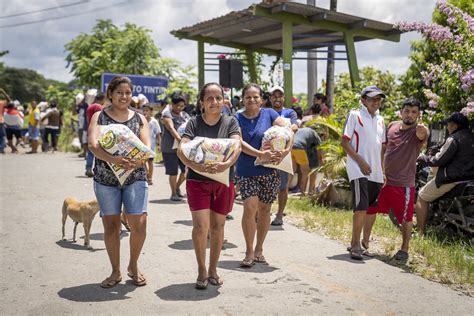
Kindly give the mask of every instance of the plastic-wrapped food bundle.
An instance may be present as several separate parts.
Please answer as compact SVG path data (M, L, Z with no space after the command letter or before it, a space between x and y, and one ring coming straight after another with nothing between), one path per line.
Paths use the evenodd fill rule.
M282 151L287 147L287 143L290 141L292 132L289 127L273 126L264 133L264 136L262 142L261 150L265 150ZM276 165L269 161L265 161L259 158L256 158L255 165L262 165L269 168L272 168L284 171L288 173L293 174L291 154L287 154L280 163Z
M121 156L136 160L146 160L155 156L154 152L142 143L140 139L126 126L122 124L112 124L108 125L100 126L100 130L99 143L101 147L109 153L115 156ZM134 171L132 170L126 170L114 164L108 162L109 165L122 186L128 176Z
M188 121L187 121L183 123L177 128L177 132L181 137L184 134L186 127ZM175 138L173 144L172 149L177 149L178 147L178 143L176 139Z
M234 139L211 138L203 137L195 137L194 139L186 143L182 144L181 149L186 158L196 163L205 164L215 162L226 162L238 146L239 141ZM229 168L225 171L220 173L212 174L195 171L197 173L214 180L229 186Z

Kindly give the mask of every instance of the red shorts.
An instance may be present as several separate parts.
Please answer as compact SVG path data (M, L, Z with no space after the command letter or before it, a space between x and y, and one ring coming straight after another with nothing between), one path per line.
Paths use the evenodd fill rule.
M415 190L414 187L404 187L385 185L387 186L382 187L381 192L379 193L377 206L369 207L367 213L368 214L372 214L381 213L388 214L390 209L392 209L396 218L400 224L407 222L411 222L413 220L414 208L414 194Z
M221 183L214 181L200 181L189 179L186 182L187 200L191 211L196 211L208 209L220 214L225 215L229 214L232 210L235 196L234 187L234 183L230 182L228 187Z

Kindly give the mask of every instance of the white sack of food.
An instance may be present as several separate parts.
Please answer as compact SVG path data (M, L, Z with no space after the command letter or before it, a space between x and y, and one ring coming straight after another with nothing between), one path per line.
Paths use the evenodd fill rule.
M239 140L233 139L212 138L202 137L195 137L194 139L181 145L181 150L186 158L198 164L205 164L215 162L226 162L238 146ZM229 186L229 168L222 172L213 174L193 170L197 173L218 182L222 183L227 186Z
M289 127L273 126L264 133L264 136L262 142L261 150L267 150L282 151L286 148L288 143L291 139L292 133ZM262 165L266 167L281 170L285 172L293 175L293 172L291 155L290 153L283 158L283 160L279 164L275 164L269 161L265 161L261 159L257 158L255 161L255 165Z
M142 142L128 127L122 124L112 124L100 126L100 130L99 143L101 147L109 153L115 156L122 156L130 159L139 160L146 160L155 157L155 153L142 143ZM134 170L126 170L114 164L108 162L109 165L119 181L120 185L124 184L127 178Z

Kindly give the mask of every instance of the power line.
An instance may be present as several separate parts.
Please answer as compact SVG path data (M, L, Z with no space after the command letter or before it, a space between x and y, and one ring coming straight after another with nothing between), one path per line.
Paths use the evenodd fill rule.
M36 10L32 11L25 12L8 15L4 16L0 16L0 19L14 17L32 14L36 13L41 12L47 11L54 10L65 7L73 6L86 3L90 1L91 0L83 0L81 1L63 5L58 5L58 6L41 9Z
M110 5L107 6L99 7L98 7L91 10L85 11L78 13L61 16L56 17L52 17L34 21L6 25L0 26L0 30L2 28L8 28L27 25L35 24L52 20L57 20L72 17L86 14L91 13L93 13L99 10L110 9ZM123 4L129 3L129 0L128 0L120 2L114 3L114 5Z

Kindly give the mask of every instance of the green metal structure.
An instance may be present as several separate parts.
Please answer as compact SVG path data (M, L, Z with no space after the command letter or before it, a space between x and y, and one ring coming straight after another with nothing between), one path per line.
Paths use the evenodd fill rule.
M226 15L177 30L170 32L178 38L198 41L198 73L199 87L205 83L205 44L216 45L243 50L247 59L247 64L251 81L257 81L256 68L252 53L256 52L282 58L286 104L290 104L293 93L292 61L295 52L322 48L331 45L344 45L347 58L352 85L360 81L355 46L355 42L376 39L399 42L401 32L395 29L393 25L299 3L286 2L273 4L263 3L255 4L244 10L231 12Z

